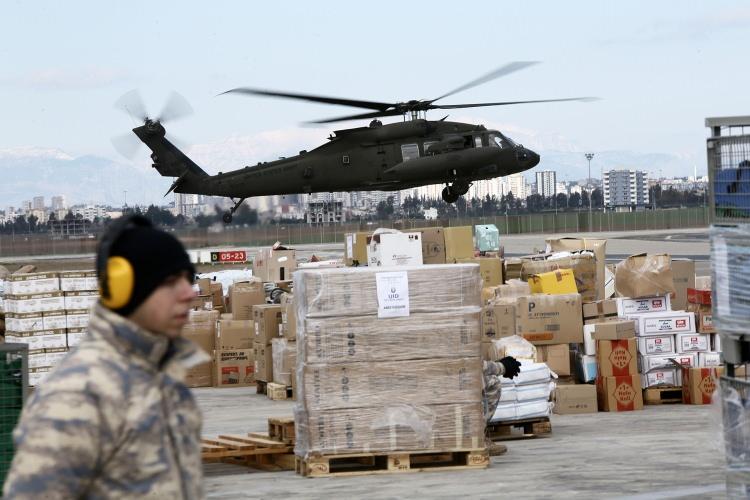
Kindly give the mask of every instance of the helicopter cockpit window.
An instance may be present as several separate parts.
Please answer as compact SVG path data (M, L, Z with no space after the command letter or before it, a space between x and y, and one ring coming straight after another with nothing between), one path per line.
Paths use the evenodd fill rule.
M401 145L402 161L407 161L412 159L416 159L420 156L418 144L413 143L411 144L405 144Z
M499 135L495 134L491 134L489 144L493 147L497 147L501 148L505 147L505 146L502 139Z
M423 147L424 155L429 155L434 154L437 152L435 151L430 151L429 149L432 145L437 143L437 141L426 141L423 143Z
M480 136L476 136L475 135L474 140L475 147L479 148L482 147L482 137Z

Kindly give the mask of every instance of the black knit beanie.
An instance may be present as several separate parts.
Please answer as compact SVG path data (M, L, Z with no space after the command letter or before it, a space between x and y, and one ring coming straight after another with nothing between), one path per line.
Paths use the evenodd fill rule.
M117 313L126 317L148 298L150 294L168 278L184 271L188 271L193 276L195 270L182 244L172 235L141 222L146 219L138 217L140 224L127 227L110 245L106 257L100 253L106 250L101 244L97 258L97 271L100 281L106 265L106 258L120 256L126 259L132 266L134 273L133 292L127 304L119 309L112 309Z

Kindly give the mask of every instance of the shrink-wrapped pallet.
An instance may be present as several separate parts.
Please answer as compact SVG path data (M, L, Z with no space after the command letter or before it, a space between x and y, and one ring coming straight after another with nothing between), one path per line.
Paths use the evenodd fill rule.
M295 411L297 443L294 452L300 457L363 452L370 453L435 449L454 450L482 447L484 428L481 400L483 386L480 353L480 300L481 280L477 264L406 266L396 268L358 268L302 270L295 274L295 292L298 354L297 371L298 402Z

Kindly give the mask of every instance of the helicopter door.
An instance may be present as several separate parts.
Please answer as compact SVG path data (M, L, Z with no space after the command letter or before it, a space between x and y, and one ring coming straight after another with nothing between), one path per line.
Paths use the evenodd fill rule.
M390 143L391 144L378 144L377 149L377 157L376 180L382 180L382 172L396 164L394 150L395 148L394 144Z

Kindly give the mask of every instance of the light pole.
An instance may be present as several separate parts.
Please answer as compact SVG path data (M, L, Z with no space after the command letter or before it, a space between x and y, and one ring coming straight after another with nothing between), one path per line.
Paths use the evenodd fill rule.
M588 161L588 171L587 186L589 199L588 208L589 213L588 222L588 230L591 231L592 225L592 200L591 179L591 161L594 157L594 153L585 153L585 156Z

